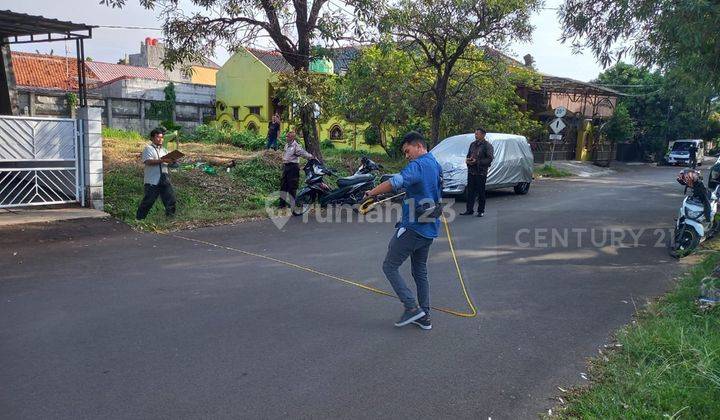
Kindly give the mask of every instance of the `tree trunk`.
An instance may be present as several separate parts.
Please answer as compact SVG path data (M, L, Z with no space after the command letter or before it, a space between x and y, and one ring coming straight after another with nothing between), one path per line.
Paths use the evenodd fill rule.
M440 126L442 113L444 109L446 97L447 87L449 76L445 75L439 77L433 90L435 95L435 103L432 110L431 137L428 146L428 150L436 144L438 143L440 134Z
M314 115L314 108L312 104L303 106L300 110L300 115L301 121L300 126L305 145L306 150L322 162L323 159L318 138L318 133L315 116Z
M382 123L377 123L379 124L376 124L378 131L378 135L380 144L383 149L387 152L388 148L387 147L387 139L384 132Z

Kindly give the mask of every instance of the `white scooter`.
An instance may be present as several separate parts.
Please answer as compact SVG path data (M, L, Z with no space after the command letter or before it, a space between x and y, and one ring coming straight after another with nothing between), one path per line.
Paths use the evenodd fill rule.
M670 249L670 253L675 257L684 257L693 251L699 244L715 235L718 230L718 224L715 220L718 208L718 196L720 193L720 185L717 185L711 194L710 201L710 220L706 219L704 206L701 198L697 197L692 194L686 196L679 210L674 233Z

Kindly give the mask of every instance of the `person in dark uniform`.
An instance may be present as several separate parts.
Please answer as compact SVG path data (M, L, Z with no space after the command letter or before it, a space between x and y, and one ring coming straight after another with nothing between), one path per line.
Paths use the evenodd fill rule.
M278 114L274 114L271 119L268 125L268 134L266 148L268 151L271 147L274 151L278 149L278 136L281 126L280 122L280 118Z
M299 167L299 157L303 157L309 160L314 156L308 152L299 145L296 139L296 134L293 130L287 133L287 141L283 153L283 169L280 191L286 193L294 199L298 188L300 172ZM292 204L285 201L286 196L280 198L280 208L284 208Z
M466 211L459 214L464 215L472 215L474 211L475 202L478 202L477 217L483 217L485 212L486 194L485 190L488 170L494 157L494 150L492 145L485 139L486 131L482 128L477 128L475 132L475 140L470 145L466 158L466 162L468 169L467 194Z
M689 154L689 157L688 166L694 169L697 165L697 153L698 149L696 145L692 142L688 150Z

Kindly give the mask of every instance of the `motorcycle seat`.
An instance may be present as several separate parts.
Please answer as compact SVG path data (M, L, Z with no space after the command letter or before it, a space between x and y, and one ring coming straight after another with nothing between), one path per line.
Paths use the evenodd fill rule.
M337 179L337 185L340 187L345 187L353 185L370 181L374 179L374 176L371 174L357 174L359 175L354 175L347 177Z

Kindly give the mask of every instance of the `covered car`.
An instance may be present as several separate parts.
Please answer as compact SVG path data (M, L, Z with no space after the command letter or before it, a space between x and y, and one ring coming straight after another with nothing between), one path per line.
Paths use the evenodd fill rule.
M487 190L513 187L516 194L527 194L533 178L533 166L534 158L529 144L524 136L500 133L486 133L486 140L492 144L494 151L494 159L489 169L486 185ZM467 166L465 161L470 144L475 140L474 133L457 135L444 139L430 151L441 165L443 170L443 193L449 195L464 195L467 183Z

